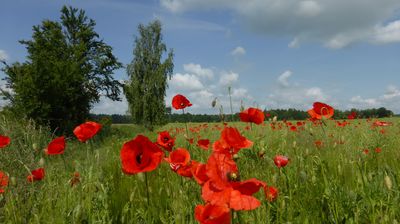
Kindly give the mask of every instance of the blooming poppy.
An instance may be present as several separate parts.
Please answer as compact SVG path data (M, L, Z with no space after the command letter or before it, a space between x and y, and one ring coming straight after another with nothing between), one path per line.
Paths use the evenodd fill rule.
M9 179L9 178L4 172L0 171L0 194L4 193L5 192L4 188L8 185Z
M178 94L174 96L172 100L172 106L177 110L192 106L192 105L188 99L185 96Z
M279 168L284 167L287 165L289 161L288 157L280 155L278 155L274 157L274 161L275 165Z
M240 149L245 148L249 148L252 146L253 142L252 142L245 137L241 135L239 131L235 128L231 127L225 127L221 133L221 135L220 139L215 142L214 141L213 148L214 152L225 153L232 155L237 153Z
M177 174L181 176L191 178L193 177L192 168L194 164L199 163L196 161L191 160L190 162L183 166L180 166L176 171Z
M136 174L142 172L148 172L153 170L157 168L161 161L164 155L163 151L154 143L152 142L146 137L142 135L138 135L135 139L125 143L122 148L120 154L122 165L122 169L124 173L129 174Z
M271 202L275 201L277 199L278 195L278 189L272 186L265 186L264 188L264 192L267 200Z
M28 183L29 182L39 181L42 180L45 176L45 172L44 168L39 168L35 170L32 170L30 175L27 176Z
M0 148L2 148L8 146L10 143L10 138L7 136L0 135Z
M240 120L244 122L249 122L254 123L258 125L264 122L265 116L263 112L259 109L255 108L249 108L245 110L241 112L240 111L239 117L240 115Z
M323 119L327 119L331 118L334 114L334 108L324 103L319 102L315 102L313 105L313 108L307 111L308 113L311 117L312 118L320 120Z
M260 201L251 196L266 184L254 178L241 182L236 163L228 156L222 153L213 153L210 157L206 165L206 173L209 178L206 183L202 186L202 198L207 202L209 202L214 205L225 205L235 210L251 210L260 206Z
M356 118L357 117L357 113L354 111L353 111L348 115L348 119L352 120Z
M179 148L179 149L174 150L170 153L168 158L167 158L164 160L171 164L170 165L170 166L173 171L177 171L181 166L184 166L188 164L190 160L190 154L188 150L183 148Z
M379 153L383 150L379 147L376 147L375 150L376 153Z
M95 122L89 121L88 121L76 127L73 132L76 137L77 137L79 141L84 142L91 138L95 135L100 131L102 127L101 124Z
M171 152L174 145L175 140L176 139L171 137L168 131L163 131L158 134L157 140L157 144L164 148L166 150L170 152Z
M65 149L65 139L64 135L53 140L49 143L47 148L45 149L45 153L48 155L54 155L63 154Z
M201 148L201 149L208 150L210 144L210 140L208 139L199 139L197 142L197 146Z
M377 127L378 126L382 127L383 126L388 126L392 125L392 122L379 121L375 121L373 124L373 126Z
M230 209L225 205L220 206L218 205L213 205L209 203L205 204L207 205L197 205L195 209L195 217L197 221L198 221L202 224L230 224Z
M290 126L290 130L294 132L298 131L297 130L297 127L293 125L294 126Z
M206 164L201 163L194 161L192 161L192 166L191 168L192 174L197 183L202 186L209 178L207 175L207 173Z

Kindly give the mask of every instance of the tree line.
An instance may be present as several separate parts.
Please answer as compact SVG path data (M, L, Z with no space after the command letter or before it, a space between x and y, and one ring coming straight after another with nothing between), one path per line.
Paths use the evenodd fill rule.
M186 122L192 122L207 123L227 121L240 121L239 113L235 113L233 117L231 114L195 114L187 113L183 114L179 113L166 114L167 121L172 123L177 122L181 123ZM348 117L353 111L356 115L355 119L356 118L381 118L394 116L393 112L383 107L379 108L366 109L362 110L354 109L344 111L340 110L335 110L334 119L348 119ZM299 110L291 108L289 109L282 109L264 110L264 114L266 114L266 120L271 119L275 116L280 120L305 120L310 117L306 111ZM98 120L105 118L111 119L112 123L117 124L125 124L132 123L133 119L131 115L126 115L114 114L110 115L102 114L91 114L91 118Z

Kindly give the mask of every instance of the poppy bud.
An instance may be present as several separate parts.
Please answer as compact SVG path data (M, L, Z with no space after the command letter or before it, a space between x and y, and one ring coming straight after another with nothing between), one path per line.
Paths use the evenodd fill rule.
M392 189L392 183L391 179L387 174L384 178L384 182L387 189L390 190Z
M33 143L32 146L33 150L36 151L38 150L38 144L37 143Z
M236 161L240 158L238 154L234 154L232 157L234 161Z
M274 116L272 120L274 122L278 121L277 120L277 116Z
M297 144L297 142L295 140L292 145L293 145L293 148L296 148Z
M214 109L215 107L217 102L217 98L214 98L214 99L211 104Z
M14 186L18 183L17 182L15 177L11 177L10 180L11 185Z
M43 167L45 163L45 161L43 157L39 160L39 163L38 161L39 166Z
M261 159L265 154L266 153L264 149L263 149L259 151L258 154L258 155Z

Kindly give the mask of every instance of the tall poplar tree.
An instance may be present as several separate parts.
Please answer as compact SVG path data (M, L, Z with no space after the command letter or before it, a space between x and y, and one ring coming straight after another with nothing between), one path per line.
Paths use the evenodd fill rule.
M10 107L15 113L19 113L33 119L40 124L48 125L59 133L72 131L73 127L88 118L91 106L100 100L100 95L103 94L113 100L119 100L121 84L111 76L114 70L123 67L112 53L112 48L104 42L94 30L95 21L88 18L83 10L64 6L61 11L61 22L46 20L39 25L33 27L32 39L19 42L26 46L28 54L26 61L22 63L17 62L11 65L4 63L3 71L5 72L7 84L13 91L11 93L2 91L4 96L11 102Z
M173 70L173 50L171 49L167 52L167 47L163 41L163 37L161 32L162 28L160 21L156 20L145 26L141 24L138 26L139 36L135 38L135 47L133 52L134 58L127 68L127 72L129 79L124 86L124 92L129 104L129 109L133 119L134 123L143 125L149 129L153 129L154 125L166 123L166 114L165 97L168 86L167 79L171 77Z

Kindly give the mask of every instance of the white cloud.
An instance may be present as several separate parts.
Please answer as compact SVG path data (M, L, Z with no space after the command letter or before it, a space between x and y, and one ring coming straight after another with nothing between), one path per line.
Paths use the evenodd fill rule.
M278 84L275 89L272 89L272 92L268 96L266 101L261 103L268 108L295 108L305 110L309 109L312 105L313 102L320 101L330 104L332 104L331 97L324 92L320 87L310 87L302 86L298 84L291 84L288 79L293 73L288 70L278 76L277 81Z
M182 90L187 90L191 91L196 90L200 90L204 88L203 84L200 81L198 77L198 76L191 74L184 74L176 73L176 74L172 76L172 78L169 82L169 84L177 89Z
M233 50L231 51L231 55L235 56L239 56L247 54L246 53L246 51L243 47L239 46L237 47Z
M280 86L281 85L283 87L288 87L289 85L288 79L292 74L293 73L289 70L286 71L279 76L277 80Z
M400 112L400 106L398 103L400 100L400 89L393 85L389 85L383 95L378 96L376 97L364 98L361 96L355 96L350 98L349 103L346 108L371 108L384 107L398 113Z
M9 58L9 56L5 50L0 49L0 60L8 60Z
M233 84L234 83L238 80L239 76L237 73L231 72L223 72L221 76L219 81L220 85L224 86L228 86Z
M316 2L311 0L307 0L299 2L299 6L298 13L300 16L309 17L314 17L320 14L322 10L320 5Z
M242 20L244 25L255 32L273 36L279 36L292 38L293 40L288 47L294 47L298 46L302 43L312 41L320 43L327 47L338 49L359 42L366 42L379 44L400 42L400 20L396 21L391 21L391 19L396 17L396 14L400 8L400 1L396 0L353 0L343 1L321 0L254 0L250 1L234 0L160 0L161 4L166 8L172 12L178 13L193 10L229 10L233 12L234 19Z
M201 65L192 63L188 63L190 64L184 64L183 67L186 72L194 74L200 77L205 77L209 79L212 79L214 76L214 74L212 70L207 68L202 68Z
M128 103L123 93L121 94L122 100L123 101L113 101L110 99L103 96L100 98L100 102L94 105L92 109L91 108L91 113L100 114L124 114L127 112L128 108Z
M389 43L400 42L400 20L396 20L396 21L391 22L385 26L380 26L376 27L375 31L375 35L371 38L373 42L382 44Z

